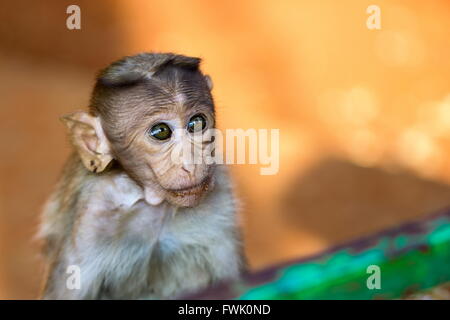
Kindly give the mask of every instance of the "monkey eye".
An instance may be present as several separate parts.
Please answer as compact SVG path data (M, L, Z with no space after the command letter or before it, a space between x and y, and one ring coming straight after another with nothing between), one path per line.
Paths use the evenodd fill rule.
M205 116L202 114L197 114L190 118L190 119L187 125L187 130L192 133L195 132L203 131L206 127L207 123Z
M172 134L172 132L170 128L167 124L163 123L159 123L150 128L149 135L155 138L155 139L162 140L166 140L170 138Z

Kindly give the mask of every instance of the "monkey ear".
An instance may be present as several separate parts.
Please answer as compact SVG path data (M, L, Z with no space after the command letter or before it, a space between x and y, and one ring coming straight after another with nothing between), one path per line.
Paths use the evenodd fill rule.
M70 138L78 153L85 167L89 170L95 173L102 172L113 159L108 141L105 135L99 118L91 115L86 112L80 111L62 117L61 120L68 128Z
M206 75L204 76L209 89L210 90L214 89L213 88L213 83L211 77L208 75Z

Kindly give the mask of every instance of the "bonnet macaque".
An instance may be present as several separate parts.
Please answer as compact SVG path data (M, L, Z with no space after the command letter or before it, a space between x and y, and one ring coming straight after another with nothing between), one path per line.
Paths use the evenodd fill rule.
M206 287L214 282L238 276L243 266L240 238L235 219L235 202L230 180L224 167L204 161L192 161L192 154L204 154L205 146L214 146L214 137L198 142L194 135L203 135L215 126L215 115L211 79L199 70L200 59L172 54L144 53L119 60L100 72L95 85L88 112L80 111L61 118L68 129L74 151L64 169L62 176L44 209L40 234L45 243L44 250L48 265L43 295L45 299L169 299ZM191 152L173 152L178 148ZM78 276L78 281L70 282Z

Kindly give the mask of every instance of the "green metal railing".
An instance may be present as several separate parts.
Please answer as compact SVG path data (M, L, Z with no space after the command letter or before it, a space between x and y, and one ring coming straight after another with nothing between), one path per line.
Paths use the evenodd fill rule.
M246 275L239 281L231 283L224 283L195 296L194 298L219 299L381 299L394 299L450 281L450 209L420 220L408 223L334 248L313 257L296 261L253 274Z

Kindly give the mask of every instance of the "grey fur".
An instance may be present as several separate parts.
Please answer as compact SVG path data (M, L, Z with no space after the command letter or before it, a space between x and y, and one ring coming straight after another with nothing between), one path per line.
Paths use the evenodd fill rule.
M57 263L52 269L43 298L48 299L169 299L207 286L224 279L237 277L243 267L240 237L236 228L235 205L231 184L224 167L218 167L216 171L217 184L200 205L194 208L177 208L165 203L158 208L150 206L141 200L141 188L123 172L112 170L99 176L87 172L76 158L69 166L77 173L62 178L65 183L49 200L43 214L40 236L50 242L47 251L47 258ZM69 290L65 284L70 275L66 272L69 265L79 266L81 270L81 289ZM65 190L80 182L77 200L75 204L64 197ZM161 224L154 221L161 218ZM67 170L66 175L72 172Z

